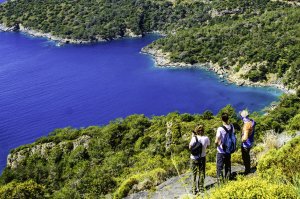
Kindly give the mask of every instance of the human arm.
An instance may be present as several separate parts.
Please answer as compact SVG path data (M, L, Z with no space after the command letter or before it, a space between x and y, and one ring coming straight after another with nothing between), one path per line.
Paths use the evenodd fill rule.
M218 128L215 141L215 145L218 146L221 144L221 134L219 128Z
M206 141L206 147L207 149L210 145L210 140L207 136Z

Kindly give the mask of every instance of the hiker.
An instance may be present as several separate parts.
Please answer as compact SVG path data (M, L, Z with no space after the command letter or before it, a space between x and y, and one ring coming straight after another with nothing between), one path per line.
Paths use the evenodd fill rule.
M208 137L204 135L204 126L202 125L198 125L193 132L191 140L189 144L189 148L191 151L190 160L191 158L191 167L193 176L192 177L192 190L193 194L197 194L199 192L204 192L204 184L205 174L206 154L206 148L210 145L210 141ZM198 180L197 178L198 175Z
M236 140L234 132L234 128L232 124L229 124L229 117L227 113L222 113L221 117L223 124L222 126L217 129L216 138L215 143L217 147L217 155L216 159L217 171L217 175L218 185L220 182L220 177L224 182L224 179L229 179L231 175L231 153L235 152L236 144ZM223 175L223 168L225 165L225 175Z
M249 118L249 113L247 110L243 110L240 114L242 118L244 125L243 123L242 134L242 144L241 149L242 153L242 157L245 168L244 174L246 175L250 173L250 163L251 165L250 156L250 151L253 145L254 141L254 129L256 124L254 120Z

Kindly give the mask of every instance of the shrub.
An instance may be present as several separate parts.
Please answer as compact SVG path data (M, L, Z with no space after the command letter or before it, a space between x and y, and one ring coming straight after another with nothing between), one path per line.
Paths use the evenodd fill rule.
M295 117L290 120L289 125L289 129L294 130L300 130L300 114L297 114Z
M216 177L216 163L214 162L210 162L206 163L206 176Z
M137 174L130 177L121 184L117 190L114 195L114 198L121 198L126 197L128 193L133 192L141 191L142 190L147 189L156 185L157 185L165 180L167 176L167 172L164 169L158 168L148 172L146 172L141 174Z
M285 180L292 182L293 178L296 174L300 172L300 160L299 156L300 152L300 136L297 137L293 139L281 148L277 150L275 149L271 150L261 158L258 164L258 172L261 177L267 178L280 181Z
M242 154L240 150L237 150L236 152L231 155L231 162L234 163L243 164L242 158Z
M209 120L213 118L213 113L210 111L206 111L203 113L203 117L205 120Z
M296 189L292 185L278 184L272 183L264 179L257 177L238 179L237 181L228 183L221 187L216 189L212 190L210 194L204 198L217 199L242 198L245 199L262 198L283 199L281 198L292 199L297 199L297 194Z
M273 148L278 148L277 134L275 132L271 131L267 132L264 136L263 140L265 148L268 150L275 149Z
M44 186L38 184L32 180L30 180L25 182L19 183L15 181L9 183L1 187L0 188L0 199L4 199L17 198L21 199L32 198L44 198L45 196L45 190Z

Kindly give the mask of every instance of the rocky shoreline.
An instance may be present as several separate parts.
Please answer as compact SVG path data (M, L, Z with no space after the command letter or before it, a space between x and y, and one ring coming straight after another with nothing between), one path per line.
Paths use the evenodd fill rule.
M58 47L59 46L66 44L87 44L100 42L107 41L109 40L103 38L99 36L97 36L92 40L87 40L75 39L65 38L53 35L50 33L45 33L40 31L29 29L31 28L26 27L21 24L17 24L11 27L8 27L3 24L0 24L0 31L11 32L21 32L31 36L38 37L42 37L53 41L57 43ZM126 33L125 33L124 37L128 37L133 38L138 37L142 37L142 35L137 35L133 33L130 29L126 29ZM121 36L117 36L115 39L123 38Z
M169 53L165 53L160 49L156 49L145 46L141 51L142 53L147 54L153 57L156 66L160 67L181 68L199 68L212 71L216 73L221 79L226 79L229 83L233 83L239 86L243 86L266 87L273 87L279 89L285 93L292 93L293 95L297 91L290 89L286 87L277 79L267 82L253 82L247 79L244 79L240 77L240 73L237 73L232 70L224 68L218 65L211 62L199 64L200 63L194 64L190 64L182 62L172 62L169 57L170 57Z
M43 37L53 41L57 42L58 45L69 44L85 44L93 42L89 40L87 40L71 39L59 37L60 36L55 36L50 33L46 33L39 31L33 30L29 28L25 27L21 24L17 24L11 27L8 27L2 24L0 24L0 30L7 32L21 32L31 36L38 37ZM97 41L105 41L105 40L101 38L97 38Z
M234 72L233 70L227 69L211 62L199 64L190 64L182 62L172 62L169 57L169 53L165 53L158 49L151 48L147 46L140 51L143 53L151 55L154 59L156 66L161 67L184 68L200 68L212 71L216 73L221 79L226 79L229 83L233 83L239 86L244 86L267 87L273 87L281 90L285 93L296 93L296 91L291 89L286 88L278 79L274 78L270 81L266 82L253 82L247 79L240 78L241 73ZM4 26L4 24L0 24L0 31L13 32L17 32L17 31L36 37L43 37L56 42L58 46L66 44L86 44L104 41L108 41L99 36L93 40L89 40L69 39L55 36L50 33L45 33L38 31L25 27L21 23L11 27ZM124 37L128 37L132 38L137 37L142 37L142 35L135 35L131 30L127 29ZM154 31L150 33L154 33L162 35L166 35L159 31ZM122 38L120 36L115 39Z

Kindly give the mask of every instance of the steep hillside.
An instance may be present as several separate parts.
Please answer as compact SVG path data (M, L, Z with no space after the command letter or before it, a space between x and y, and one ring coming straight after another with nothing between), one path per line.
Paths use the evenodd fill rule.
M209 63L220 74L227 76L230 81L242 84L254 84L259 81L259 85L268 84L284 84L291 88L297 88L300 84L300 56L299 52L300 44L300 8L281 8L268 11L249 17L237 16L233 19L211 25L201 27L197 27L179 31L175 34L159 40L155 42L144 51L149 51L156 56L156 54L165 54L164 58L168 59L172 62L182 62L192 64L204 64Z
M282 147L278 149L273 149L260 158L258 165L257 176L244 177L240 177L237 181L228 183L222 187L213 189L211 193L207 195L206 199L207 198L217 199L218 198L243 198L247 199L256 198L274 198L279 199L283 198L292 199L296 199L300 197L300 169L299 165L300 161L299 157L300 147L300 136L297 136Z
M221 123L219 116L223 111L228 112L239 136L241 123L232 107L226 106L216 117L208 111L201 115L195 115L172 113L166 116L157 116L150 118L140 115L133 115L123 119L118 119L105 126L99 127L94 126L83 129L58 129L46 137L41 138L33 144L22 146L12 151L8 158L8 164L0 179L1 184L0 193L4 193L0 198L11 192L20 192L20 194L35 194L55 198L98 198L99 196L112 195L116 198L122 198L129 194L154 187L172 176L184 173L189 169L189 154L187 146L191 136L192 129L198 124L205 124L205 133L213 140L216 129ZM256 137L256 142L261 142L267 130L273 130L279 133L285 131L291 133L300 130L299 116L300 104L300 95L287 95L282 97L281 101L277 107L264 116L257 114L252 115L258 123ZM208 175L213 175L215 168L214 164L215 158L215 147L210 147L207 154L208 168ZM233 162L241 162L238 151L233 158ZM263 165L270 164L263 161L262 166L259 166L259 170L266 169ZM290 180L290 174L282 173ZM261 172L269 175L271 171ZM14 187L23 187L17 191ZM274 162L274 166L281 164Z

